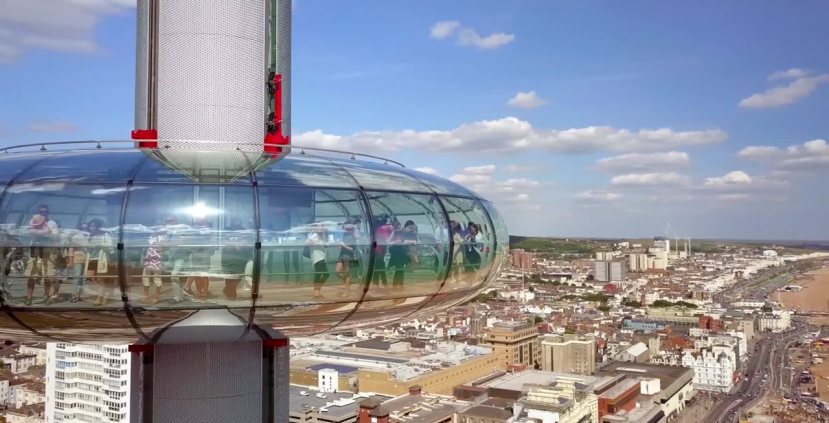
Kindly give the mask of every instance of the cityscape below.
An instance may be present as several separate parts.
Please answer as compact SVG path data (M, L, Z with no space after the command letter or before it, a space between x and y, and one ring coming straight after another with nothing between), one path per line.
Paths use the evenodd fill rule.
M474 300L427 318L399 322L380 327L290 339L290 422L418 423L721 422L743 418L754 422L823 421L829 413L829 353L829 253L776 244L715 242L686 239L595 240L512 237L509 259L496 281ZM86 345L62 343L20 343L10 339L3 343L0 356L3 366L0 389L6 422L129 422L131 355L126 345Z

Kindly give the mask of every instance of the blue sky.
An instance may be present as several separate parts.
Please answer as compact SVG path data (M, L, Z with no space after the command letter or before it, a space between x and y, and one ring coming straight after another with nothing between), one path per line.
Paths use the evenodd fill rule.
M683 237L829 239L826 211L829 206L829 118L828 3L820 1L784 2L642 2L528 0L517 2L472 0L407 2L295 0L294 17L293 139L296 144L327 146L383 155L463 183L495 201L514 234L565 236L648 236L665 234ZM134 0L0 0L0 146L44 140L127 138L133 125Z

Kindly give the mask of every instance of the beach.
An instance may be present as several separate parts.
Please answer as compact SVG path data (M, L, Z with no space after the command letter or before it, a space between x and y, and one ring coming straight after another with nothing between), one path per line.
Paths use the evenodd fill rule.
M774 298L788 309L790 310L814 312L829 312L829 267L822 267L793 282L792 285L798 285L804 288L797 292L778 292L774 294Z

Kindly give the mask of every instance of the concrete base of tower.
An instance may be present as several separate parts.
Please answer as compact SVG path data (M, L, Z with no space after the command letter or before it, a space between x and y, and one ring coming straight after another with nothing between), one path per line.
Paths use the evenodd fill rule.
M288 339L271 328L248 326L243 319L227 310L201 310L176 324L152 334L149 342L131 345L130 350L133 354L131 378L130 419L133 423L200 423L237 421L244 422L288 423L289 418L289 346Z

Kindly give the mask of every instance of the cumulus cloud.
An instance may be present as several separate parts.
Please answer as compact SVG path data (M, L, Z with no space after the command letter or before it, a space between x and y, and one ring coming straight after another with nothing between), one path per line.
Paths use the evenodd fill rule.
M577 199L585 201L594 202L613 202L621 199L624 196L621 194L603 190L589 190L578 193L576 196Z
M453 152L500 153L544 150L559 153L588 153L604 151L616 152L667 151L681 147L706 145L723 141L728 135L720 129L712 129L696 131L676 131L668 128L631 130L602 126L594 126L561 130L535 128L528 122L512 116L500 119L479 121L463 124L451 130L431 130L421 131L409 130L365 131L346 136L330 134L316 130L295 135L296 144L324 148L342 148L360 151L376 151L393 152L408 148L414 148L431 152Z
M481 49L495 49L515 41L515 35L502 32L498 32L483 36L473 29L468 27L463 27L459 21L441 21L436 23L431 27L430 34L431 38L438 39L447 39L455 35L456 39L458 45L478 48Z
M512 107L521 108L537 108L547 104L549 102L543 99L537 95L536 91L530 91L528 92L519 92L514 96L508 100L507 104Z
M495 202L497 206L516 207L522 207L533 209L538 207L536 201L539 197L538 189L545 185L536 180L524 178L510 178L501 180L496 177L496 166L492 165L466 167L448 178L466 187Z
M458 43L463 46L470 46L482 49L495 49L515 41L515 35L501 32L491 34L487 36L480 36L475 30L468 28L461 30L458 36Z
M414 168L414 170L424 173L433 175L438 176L440 176L440 172L437 170L433 168L429 167L417 167L419 168Z
M784 149L772 146L750 146L745 148L738 153L739 157L760 161L765 161L780 169L789 170L829 170L829 143L823 139L816 139L802 143L804 144L790 146Z
M440 39L444 39L450 36L460 27L460 23L457 21L440 21L433 25L431 29L430 34L431 38Z
M615 173L630 172L643 172L661 170L669 170L688 167L691 163L689 155L685 152L673 151L661 153L633 153L600 159L596 163L594 167L598 170Z
M32 132L43 133L69 133L77 131L77 127L74 123L66 121L37 121L39 122L34 122L28 125L27 129Z
M765 108L772 108L786 106L794 103L808 96L816 90L820 84L829 82L829 73L813 75L799 68L794 68L786 70L775 72L767 78L772 81L783 80L791 80L788 84L771 88L761 93L757 93L743 99L739 103L739 107L760 109Z
M674 186L680 186L690 184L690 178L675 172L653 172L651 173L644 173L628 174L616 176L611 179L610 183L614 186L649 187Z
M699 188L704 191L715 192L718 199L733 201L737 200L742 201L767 197L770 195L775 196L779 195L783 189L788 186L788 181L779 177L759 176L752 176L745 172L740 170L735 170L721 176L711 177L705 178L704 182Z
M105 17L127 12L135 7L135 0L28 0L24 1L3 1L0 7L3 11L0 15L0 63L10 63L16 61L28 49L43 49L82 54L92 54L98 52L100 48L95 38L95 30L99 22Z
M730 186L743 186L751 184L753 180L747 173L738 170L730 172L725 175L718 177L710 177L705 179L704 185L707 187L717 187L715 188Z

